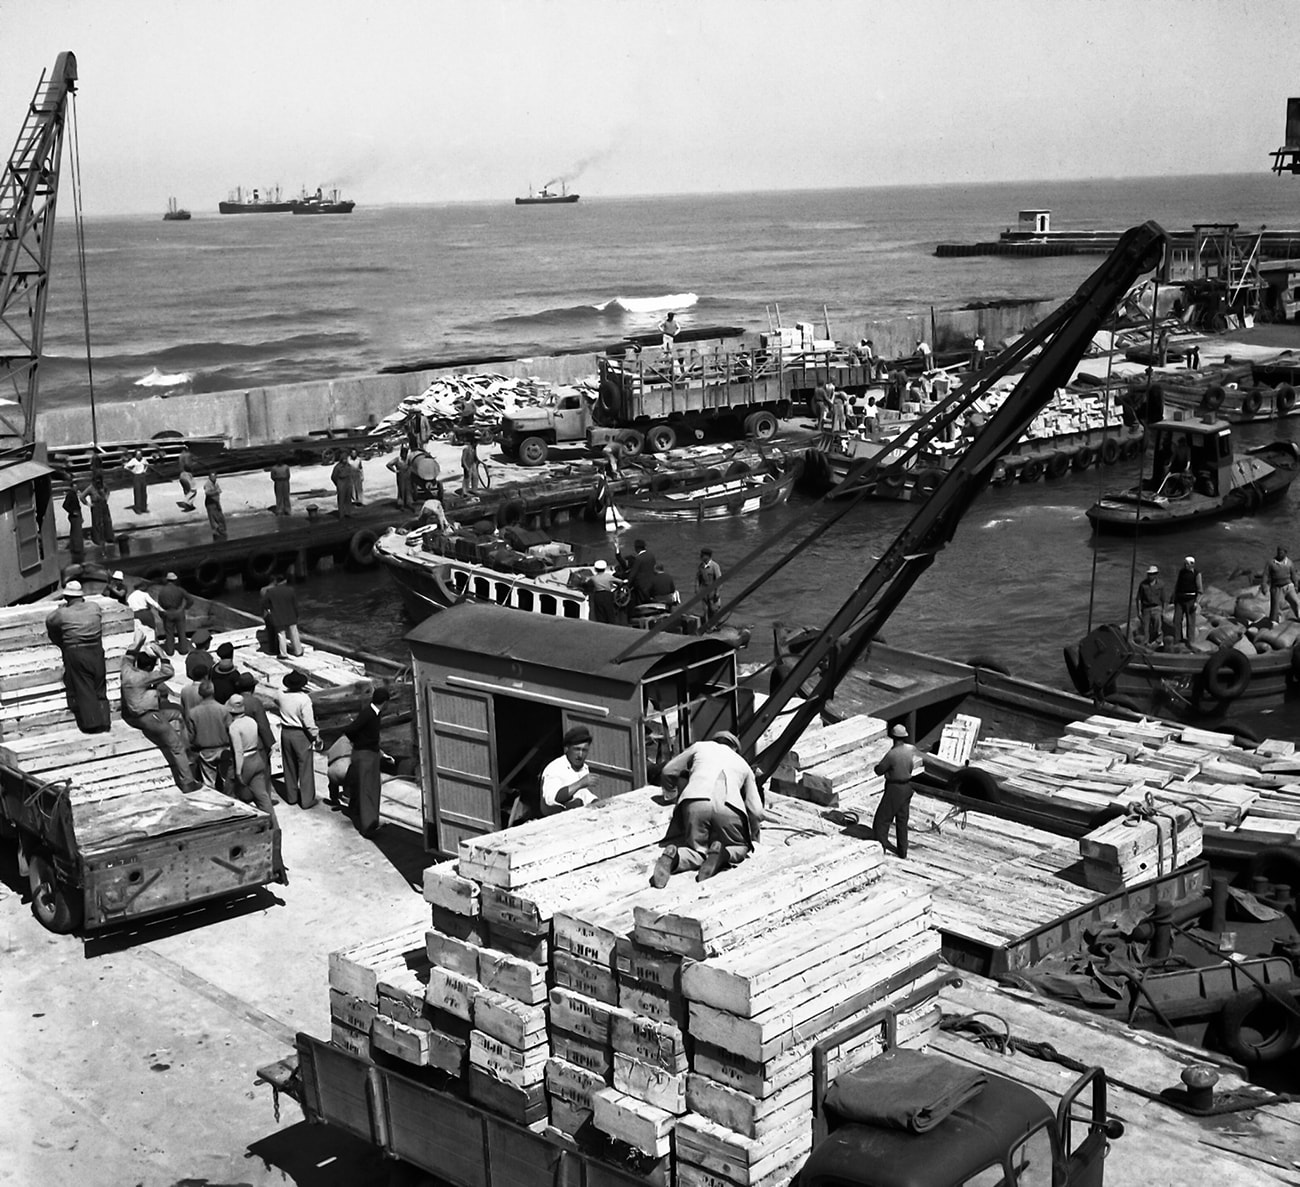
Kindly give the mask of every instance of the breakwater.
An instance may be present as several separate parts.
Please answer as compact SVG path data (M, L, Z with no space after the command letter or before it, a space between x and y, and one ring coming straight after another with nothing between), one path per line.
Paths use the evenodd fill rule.
M372 374L254 388L98 403L93 420L88 404L56 406L39 411L37 436L54 449L89 443L149 439L163 431L188 436L225 434L234 448L268 444L326 429L354 428L384 417L407 397L421 394L435 379L487 371L510 378L533 377L553 383L571 382L596 374L598 354L593 352L533 357L390 374ZM977 335L984 337L991 347L1026 330L1058 305L1058 301L1035 301L935 312L933 327L930 312L867 322L865 332L883 358L911 356L919 339L927 340L936 352L967 350Z

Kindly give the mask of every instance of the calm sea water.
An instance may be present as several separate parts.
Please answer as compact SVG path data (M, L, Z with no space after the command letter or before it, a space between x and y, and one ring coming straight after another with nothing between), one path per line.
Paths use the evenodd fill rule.
M1062 298L1098 265L1097 258L936 260L935 243L989 238L1014 221L1019 207L1051 207L1054 227L1122 227L1153 218L1172 229L1202 221L1235 221L1245 228L1300 225L1296 187L1269 175L601 200L590 194L574 207L516 207L511 203L365 209L346 217L225 216L198 211L188 224L139 219L92 220L86 227L88 287L96 393L108 400L150 394L140 380L188 380L191 390L209 391L373 371L396 362L485 354L527 354L612 340L652 327L670 307L684 324L728 324L764 330L778 307L785 324L828 316L836 337L856 336L867 318L1005 297ZM1086 630L1090 601L1099 622L1125 612L1131 561L1159 563L1171 577L1185 551L1195 553L1210 582L1243 565L1261 567L1277 539L1290 541L1297 496L1264 514L1142 544L1105 540L1094 546L1083 512L1100 488L1129 478L1119 467L1044 485L989 491L886 628L888 641L954 656L997 655L1016 673L1062 684L1061 646ZM754 658L770 652L770 623L816 624L825 620L903 525L907 507L873 503L833 530L737 615L755 627ZM316 627L400 655L406 623L383 574L323 576L303 592ZM86 369L73 234L61 223L46 334L42 398L49 403L86 400ZM725 567L796 515L813 522L822 512L812 503L794 502L785 510L692 531L648 526L640 532L686 585L700 544L709 543ZM1248 440L1276 435L1256 428Z

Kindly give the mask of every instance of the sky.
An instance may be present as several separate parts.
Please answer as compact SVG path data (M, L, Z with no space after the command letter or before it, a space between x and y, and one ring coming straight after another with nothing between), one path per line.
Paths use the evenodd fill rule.
M0 0L0 139L9 151L38 82L62 49L76 53L79 76L76 110L86 214L157 213L172 195L195 212L212 210L234 187L331 188L364 204L501 200L561 178L586 197L1260 171L1282 142L1286 97L1299 92L1300 2L1266 0L673 0Z

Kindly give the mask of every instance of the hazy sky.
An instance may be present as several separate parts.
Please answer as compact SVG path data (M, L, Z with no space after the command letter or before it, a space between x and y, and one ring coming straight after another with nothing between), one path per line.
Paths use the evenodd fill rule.
M1286 96L1299 91L1300 4L1285 0L698 0L183 0L0 0L0 140L8 153L40 75L64 48L76 53L80 77L77 101L85 208L89 214L161 211L169 194L196 211L213 210L234 186L338 186L361 204L504 199L562 175L587 196L892 184L1261 171L1282 139Z

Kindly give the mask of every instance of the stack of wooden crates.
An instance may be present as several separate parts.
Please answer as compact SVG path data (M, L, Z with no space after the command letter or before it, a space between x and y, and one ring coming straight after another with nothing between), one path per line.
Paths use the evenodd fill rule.
M503 1116L608 1159L654 1186L769 1187L788 1180L810 1150L812 1131L812 1050L818 1040L884 1006L906 1004L898 1025L900 1041L923 1046L937 1027L938 933L930 927L930 898L888 873L876 844L824 830L818 817L800 803L771 795L762 842L748 861L701 884L681 873L658 891L648 884L670 812L652 787L598 805L464 842L458 859L426 869L423 886L434 924L331 956L333 1042L361 1054L378 1052L445 1073L445 1086ZM876 1026L830 1053L831 1074L880 1052L883 1031Z

